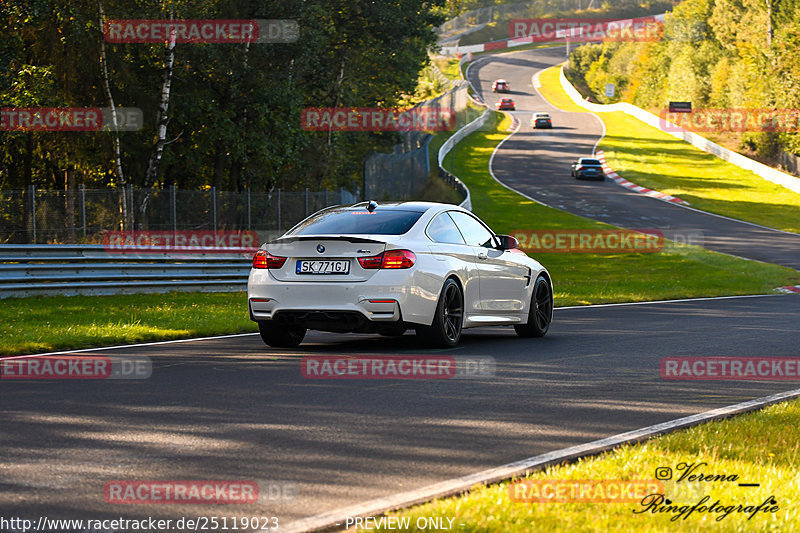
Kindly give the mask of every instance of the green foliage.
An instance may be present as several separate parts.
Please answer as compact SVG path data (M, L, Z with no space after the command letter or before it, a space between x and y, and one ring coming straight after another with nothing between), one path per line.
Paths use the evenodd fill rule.
M432 28L444 20L436 11L446 0L379 2L368 0L176 0L169 2L145 2L141 0L102 0L106 19L295 19L299 23L300 39L295 43L243 44L177 43L168 114L167 141L155 186L193 188L212 185L226 190L351 186L360 178L363 157L370 151L388 148L397 140L392 133L325 133L304 131L300 126L300 111L307 107L393 107L415 91L420 70L429 63L428 53L436 38ZM98 2L74 3L63 0L11 0L0 3L0 20L7 29L0 34L0 102L3 106L50 107L109 107L100 68L101 29ZM74 165L78 182L93 186L114 185L113 136L107 133L0 133L0 188L33 186L62 189L64 165ZM128 182L141 187L157 135L156 119L164 75L165 44L105 43L111 91L116 105L142 108L145 122L142 131L121 133L122 161Z
M604 43L582 46L571 53L572 77L579 86L587 86L598 101L605 102L624 100L657 112L664 109L671 100L691 101L694 108L773 108L800 109L800 0L772 1L771 18L767 3L762 0L684 0L667 13L663 37L659 42ZM800 134L793 132L774 134L752 132L741 136L742 146L764 156L785 150L800 154ZM605 83L615 83L618 89L616 98L608 99L604 97ZM773 30L770 45L768 35L768 20Z

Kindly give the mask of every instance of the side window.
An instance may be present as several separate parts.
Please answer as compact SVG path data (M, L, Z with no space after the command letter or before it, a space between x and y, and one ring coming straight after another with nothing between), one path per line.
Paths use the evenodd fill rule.
M453 220L449 217L447 213L442 213L434 218L428 226L426 232L429 237L434 241L440 243L465 244L464 240L461 235Z
M480 246L488 248L495 248L495 242L492 233L485 228L480 222L471 216L461 212L450 212L451 215L467 244L473 246Z

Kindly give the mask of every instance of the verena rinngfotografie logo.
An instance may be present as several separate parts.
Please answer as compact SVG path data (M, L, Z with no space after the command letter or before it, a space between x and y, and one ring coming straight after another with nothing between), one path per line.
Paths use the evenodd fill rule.
M299 27L297 21L289 19L215 20L179 20L150 19L146 20L106 20L103 31L105 40L114 43L163 43L173 39L177 43L215 43L219 44L256 43L290 43L299 40Z
M0 359L0 379L7 380L86 380L149 379L152 373L152 362L147 356L110 357L102 356L60 355L50 356L19 356Z
M111 108L88 107L82 108L56 107L37 107L35 108L0 108L0 130L4 131L21 132L33 131L42 132L85 132L108 131L137 131L141 129L143 124L143 114L141 109L132 107L116 108L114 113Z
M708 108L693 110L689 112L679 112L666 110L660 111L660 128L668 132L678 132L684 130L699 132L800 132L800 109L739 108Z
M735 357L714 356L710 357L665 357L660 360L660 373L662 378L666 380L741 380L745 381L756 380L800 380L800 357Z
M518 240L520 250L535 253L583 253L606 254L631 253L655 253L663 250L664 242L663 234L658 230L641 230L637 231L624 229L608 230L553 229L551 230L515 230L510 233Z
M205 230L197 231L193 230L161 231L131 230L133 231L109 231L104 236L104 248L107 252L118 253L204 253L251 254L257 251L259 243L258 235L255 231L243 230L221 230L217 231Z
M374 108L304 108L301 113L301 127L306 130L315 131L448 131L454 128L456 120L455 112L451 109L425 106L406 110Z
M649 42L661 40L664 30L664 24L654 16L621 20L602 18L574 18L552 19L541 18L523 19L513 19L508 23L509 37L514 40L520 40L524 39L530 42L545 42L566 39L575 42L602 41L628 41Z

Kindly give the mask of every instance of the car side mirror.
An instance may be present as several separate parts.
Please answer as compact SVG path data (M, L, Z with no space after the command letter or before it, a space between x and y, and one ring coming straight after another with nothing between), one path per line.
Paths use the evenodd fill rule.
M518 241L515 237L508 235L497 235L498 239L500 242L500 249L505 250L518 249L519 245Z

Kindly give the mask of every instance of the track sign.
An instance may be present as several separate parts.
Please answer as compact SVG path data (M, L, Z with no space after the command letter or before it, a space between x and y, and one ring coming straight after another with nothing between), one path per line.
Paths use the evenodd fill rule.
M605 96L610 98L615 96L615 84L611 83L607 83L606 85L605 92Z
M692 113L692 107L691 102L672 102L672 100L669 104L669 113Z

